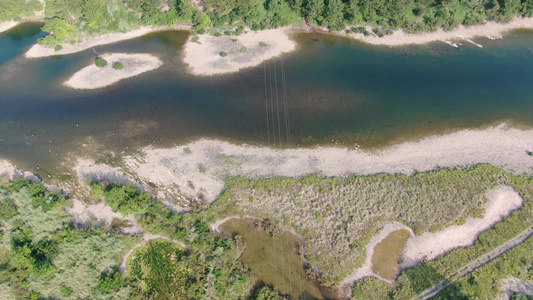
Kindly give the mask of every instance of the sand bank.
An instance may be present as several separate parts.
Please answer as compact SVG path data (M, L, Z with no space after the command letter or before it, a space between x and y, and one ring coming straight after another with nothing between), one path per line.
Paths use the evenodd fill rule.
M490 192L487 196L490 200L486 208L483 218L469 218L465 224L461 225L454 225L435 233L427 232L420 236L412 237L408 240L401 267L406 268L412 267L425 260L432 260L442 255L460 247L472 246L480 234L491 228L513 212L523 206L523 200L518 193L510 187L501 187Z
M207 35L191 36L185 46L183 59L185 63L189 65L189 69L192 74L199 75L214 75L235 72L245 68L256 66L265 61L296 49L296 45L289 37L285 29L270 29L272 30L255 31L247 30L249 31L238 36L222 36L218 37ZM224 57L219 54L224 52L228 55Z
M0 22L0 33L7 31L16 26L20 24L20 22L14 21L8 21L4 22Z
M158 68L162 65L162 61L158 58L149 54L134 54L117 53L113 54L105 54L100 56L108 62L107 67L97 67L94 63L80 70L63 84L67 86L76 89L97 89L109 86L121 80L132 77L137 76L141 74ZM123 65L123 69L117 70L111 66L115 63L120 63Z
M124 33L112 33L94 37L75 44L63 44L63 49L59 51L55 51L54 48L50 48L39 44L33 46L24 54L28 58L35 58L76 53L97 46L109 44L134 38L145 35L152 32L171 30L189 30L191 26L177 25L175 26L160 26L142 27L136 30Z
M464 40L481 48L483 46L470 40L476 37L487 37L492 39L501 38L505 32L522 28L533 29L533 18L525 18L517 17L508 23L486 22L485 24L475 25L467 27L462 25L458 28L451 31L445 31L441 28L434 32L415 34L408 34L401 30L396 30L393 34L380 37L373 34L366 36L361 33L353 33L347 34L344 32L332 32L331 34L342 36L362 41L371 44L376 45L399 46L413 44L423 44L436 41L441 41L446 42L455 47L460 46L451 41ZM318 28L319 32L329 33L327 28ZM367 26L367 29L370 33L372 28ZM300 28L306 31L311 29Z
M231 176L243 176L249 178L264 178L280 176L299 177L311 174L319 174L327 176L342 176L352 174L398 173L411 174L416 171L427 171L439 167L449 167L488 163L519 174L533 172L533 159L526 151L533 149L533 129L522 130L501 125L478 130L468 129L442 135L431 136L418 140L405 142L373 152L369 152L358 149L352 150L344 148L322 147L311 149L299 149L277 150L266 147L258 147L232 144L227 142L205 139L168 149L154 149L149 147L144 150L144 155L124 157L125 172L140 180L145 187L150 183L158 187L158 197L176 199L178 194L183 199L197 199L199 194L208 202L214 201L224 188L224 180Z
M12 179L13 175L14 174L16 169L15 168L11 163L5 160L0 160L0 177L7 177L10 179Z

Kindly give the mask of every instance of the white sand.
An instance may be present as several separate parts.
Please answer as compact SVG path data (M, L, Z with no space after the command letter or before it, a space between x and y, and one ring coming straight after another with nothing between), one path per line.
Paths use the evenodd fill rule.
M444 254L460 247L472 246L480 234L489 229L516 210L523 206L523 200L518 193L510 187L500 187L489 193L488 197L490 201L487 205L483 218L469 218L465 224L461 225L455 225L448 227L441 231L434 233L427 232L420 236L412 237L408 240L401 267L406 268L412 267L425 260L432 260Z
M5 22L0 22L0 33L4 32L20 24L20 22L14 21L7 21Z
M104 59L109 63L106 67L97 67L94 63L80 70L63 84L67 86L76 89L97 89L112 85L124 79L140 75L140 74L157 69L162 65L162 61L155 56L148 54L135 54L116 53L100 55ZM115 70L112 66L116 62L123 64L123 69L119 70Z
M377 274L372 271L372 264L371 260L373 255L375 246L381 242L384 239L391 233L397 230L402 229L406 229L414 236L412 229L405 225L397 222L389 223L384 225L379 234L375 235L366 246L367 253L365 262L362 267L357 269L339 285L340 289L343 290L348 286L350 286L355 282L363 278L368 277L375 277L383 281L390 283L390 281L383 278Z
M245 68L256 66L267 60L295 50L296 45L289 37L285 29L273 29L255 32L249 29L247 33L236 36L224 36L216 37L208 35L199 35L197 43L192 41L195 36L191 36L185 46L183 59L185 63L189 65L190 72L195 75L213 75L236 72ZM220 57L220 52L225 52L229 55L225 57ZM266 43L266 46L260 46L260 42Z
M501 38L504 33L511 30L522 28L533 28L533 18L525 18L517 17L508 23L486 22L485 24L470 26L462 26L451 31L444 31L442 28L434 32L417 34L407 34L402 30L398 30L391 34L380 38L374 34L366 36L361 33L353 33L347 34L344 32L334 32L333 34L347 37L359 40L370 44L379 45L398 46L412 44L423 44L436 41L444 41L465 40L479 47L483 46L474 42L470 39L477 37Z
M9 162L5 160L1 160L0 158L0 177L7 177L12 180L13 174L15 174L15 167Z
M142 229L138 225L134 216L132 215L125 217L120 213L116 212L113 212L112 208L103 202L93 205L84 205L81 201L74 199L72 208L67 207L66 210L73 218L73 222L79 226L84 227L91 225L99 227L104 226L108 226L112 223L113 219L123 220L127 221L132 225L121 230L123 233L132 235L142 233Z
M28 58L35 58L58 55L70 54L82 51L96 46L109 44L130 39L148 34L148 33L167 30L179 30L183 29L185 30L190 29L191 26L177 25L175 26L160 26L142 27L136 30L124 33L112 33L99 36L72 45L70 44L64 44L62 50L56 52L53 48L46 47L39 44L33 46L24 54Z
M159 188L159 197L175 198L177 194L187 198L195 199L200 192L204 194L206 201L213 202L224 188L224 179L230 176L243 176L249 178L259 178L280 176L297 177L316 173L328 176L341 176L351 174L399 173L410 174L416 171L425 171L440 167L464 166L481 163L488 163L519 174L533 172L533 158L525 151L533 149L533 129L523 130L502 125L479 130L463 130L448 134L427 137L416 141L408 141L374 152L341 148L330 148L275 150L270 148L231 144L223 141L203 139L189 144L169 149L160 149L146 148L142 157L125 157L126 172L141 180L144 186L150 181Z

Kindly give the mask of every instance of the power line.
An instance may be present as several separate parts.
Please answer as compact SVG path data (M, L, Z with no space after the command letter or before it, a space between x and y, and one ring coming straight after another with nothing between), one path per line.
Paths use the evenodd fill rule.
M274 61L274 68L275 86L276 93L277 111L278 130L279 141L280 149L281 147L281 131L280 120L279 107L278 88L277 76L276 65L276 61Z
M272 66L270 62L269 67L269 73L270 87L270 91L271 109L271 118L272 122L273 138L273 143L275 146L275 132L274 113L273 94L272 75Z
M270 132L268 108L268 97L267 78L266 67L266 63L263 64L264 68L264 74L265 92L265 104L266 112L267 130L267 135L268 145L270 145Z

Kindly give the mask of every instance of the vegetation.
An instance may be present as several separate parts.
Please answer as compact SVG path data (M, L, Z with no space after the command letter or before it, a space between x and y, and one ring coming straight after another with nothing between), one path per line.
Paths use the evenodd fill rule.
M0 21L8 21L12 19L20 20L22 18L29 17L33 17L37 11L41 11L43 9L42 5L39 0L30 0L26 1L14 0L0 0Z
M480 165L471 168L438 170L411 176L393 175L353 176L341 179L312 176L299 179L280 178L256 181L237 178L230 180L223 195L207 209L196 213L177 214L132 186L102 183L91 183L93 195L124 215L133 214L142 230L167 238L155 240L136 250L127 262L128 277L120 273L118 267L127 251L140 241L142 237L117 234L113 227L76 229L64 209L68 199L46 190L42 185L19 179L0 185L0 298L104 298L124 299L147 298L160 299L177 298L236 299L249 297L253 299L279 299L278 292L266 287L253 291L256 278L238 257L253 236L234 235L230 238L214 233L209 226L216 220L236 214L248 215L265 219L264 226L276 241L281 228L293 229L307 240L292 263L296 264L301 254L309 264L305 269L306 275L331 284L337 283L364 260L366 244L382 223L394 220L404 223L420 233L463 221L468 215L481 216L487 190L499 185L511 185L525 200L524 207L482 235L473 247L461 248L437 259L403 271L392 286L375 279L365 279L355 285L354 298L373 299L410 298L452 274L463 266L500 245L533 224L533 175L516 176L489 165ZM450 286L438 296L442 299L468 297L493 298L500 290L499 280L512 276L524 280L532 280L532 240L523 244ZM250 249L261 252L260 245L249 244ZM268 260L259 263L268 265Z
M221 52L218 54L222 57L226 57L228 55L227 52Z
M469 26L482 23L486 20L506 22L519 15L529 17L533 16L533 3L529 0L450 0L446 1L430 0L421 1L413 0L390 1L386 0L307 0L204 0L204 12L193 7L190 0L179 0L173 1L152 0L47 0L45 11L45 23L43 30L50 33L39 42L51 47L57 44L78 42L87 36L112 32L125 32L146 25L162 25L191 24L195 33L202 34L210 27L223 28L226 35L238 35L244 32L244 25L254 30L267 29L298 23L303 23L304 19L315 25L325 26L332 30L345 30L347 25L355 25L366 24L373 27L373 31L378 35L388 34L399 28L411 33L437 30L439 27L449 31L462 24ZM26 3L16 0L0 0L0 21L30 16L43 8L38 0L31 0ZM358 33L371 34L366 29L362 31L359 27L355 27Z
M186 261L187 252L180 247L169 241L161 240L155 240L135 252L135 256L129 261L129 275L143 283L144 288L149 299L187 299L185 286L190 270L187 269Z
M63 49L62 45L59 45L59 44L54 47L55 52L61 51Z
M123 64L119 62L114 62L116 63L113 63L112 67L114 68L112 69L119 70L120 70L124 68Z
M63 299L75 296L81 298L98 297L99 292L96 288L100 274L107 266L118 264L122 255L138 240L135 238L123 236L97 229L78 230L72 227L71 219L64 209L66 199L45 190L42 185L21 179L16 179L11 182L0 186L0 202L3 208L9 207L9 214L3 213L0 228L2 235L0 239L0 286L9 286L9 296L18 299L56 298ZM125 286L114 292L112 296L130 294L134 289ZM11 204L15 205L15 214Z
M234 242L211 231L209 225L196 214L181 215L174 213L161 202L153 201L148 194L140 192L131 185L122 186L117 184L110 185L103 182L92 184L92 194L97 198L103 198L114 210L126 214L136 214L139 225L146 231L163 236L171 240L181 242L186 245L186 249L181 248L174 243L162 240L153 242L135 252L130 260L129 266L133 282L136 286L141 288L143 296L150 298L163 299L173 298L183 294L188 298L198 299L204 297L208 299L236 299L249 295L254 282L253 277L245 267L237 261L236 246Z
M108 63L105 59L99 58L98 57L95 61L95 65L100 68L106 67Z
M287 228L293 228L307 240L304 252L306 259L315 264L322 273L322 279L328 284L338 283L358 266L362 265L366 255L365 246L383 222L398 221L410 227L418 234L427 231L436 231L446 226L459 223L469 216L482 217L483 209L488 200L485 196L487 191L499 185L510 185L517 189L526 183L528 176L514 176L500 169L487 165L480 165L475 167L460 169L445 169L424 173L418 173L413 176L380 174L371 176L352 176L345 179L311 176L300 179L279 178L257 181L238 178L229 181L228 187L224 193L209 209L213 219L235 213L270 219ZM251 196L255 200L250 202Z

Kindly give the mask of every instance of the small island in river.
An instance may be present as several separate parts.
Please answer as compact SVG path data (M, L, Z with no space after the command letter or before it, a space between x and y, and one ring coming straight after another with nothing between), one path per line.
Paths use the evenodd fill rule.
M112 85L124 79L136 76L146 72L154 70L158 68L162 65L162 61L154 55L146 54L137 54L116 53L112 54L102 54L99 59L106 62L105 65L98 66L98 59L95 63L88 66L75 73L71 78L65 81L64 85L75 89L97 89Z

